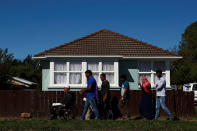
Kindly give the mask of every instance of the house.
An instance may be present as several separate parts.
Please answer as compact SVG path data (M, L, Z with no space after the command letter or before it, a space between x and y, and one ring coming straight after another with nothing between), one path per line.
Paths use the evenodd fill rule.
M157 47L135 39L122 35L118 33L104 29L86 36L65 44L56 47L45 51L35 55L33 59L40 59L42 66L42 91L62 90L65 84L69 84L72 90L78 90L82 88L86 87L86 80L84 72L88 69L93 71L93 74L99 86L101 83L99 76L100 73L106 73L106 76L109 81L111 85L111 90L119 90L119 75L125 74L129 82L131 90L137 90L139 81L142 76L146 76L151 83L152 87L154 87L156 78L155 73L156 69L161 69L166 79L166 84L169 89L170 87L170 63L175 60L183 58L182 57L170 52Z
M31 81L21 78L17 77L12 77L11 81L10 81L12 85L18 89L22 89L29 90L35 89L35 88L37 84L38 83L35 83Z

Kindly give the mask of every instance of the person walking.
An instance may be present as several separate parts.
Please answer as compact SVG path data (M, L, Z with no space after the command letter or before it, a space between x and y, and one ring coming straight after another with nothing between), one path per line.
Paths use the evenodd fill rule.
M166 81L164 77L162 76L162 72L161 70L157 70L156 73L156 75L158 79L156 82L156 112L155 119L158 119L160 111L160 107L166 112L169 118L168 119L168 120L172 120L172 115L168 108L167 108L165 100L166 96Z
M80 119L83 120L85 119L85 116L90 105L92 106L95 116L95 119L98 120L99 118L99 113L96 102L96 98L98 93L97 90L98 92L97 88L97 84L96 81L92 75L92 71L91 70L87 70L85 73L86 77L88 81L87 84L87 88L85 89L81 89L80 94L88 93L86 95L86 99L84 108L81 116Z
M141 78L142 84L139 83L140 86L142 90L142 92L140 106L139 110L142 117L145 119L151 120L154 119L154 113L152 100L153 100L151 89L151 85L149 81L148 81L146 77L143 77Z
M101 89L101 103L102 117L103 119L107 119L107 116L111 114L109 114L110 112L110 84L108 80L106 80L106 76L103 72L100 76L101 82L102 80Z
M120 77L121 83L122 81L121 90L121 98L119 102L120 111L122 115L122 119L125 120L129 120L129 109L130 111L129 104L130 95L129 91L130 93L129 89L130 91L129 86L129 84L125 75L121 75Z

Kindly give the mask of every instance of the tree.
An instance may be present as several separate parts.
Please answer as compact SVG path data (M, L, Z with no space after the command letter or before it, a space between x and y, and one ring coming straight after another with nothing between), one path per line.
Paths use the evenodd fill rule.
M0 73L1 71L0 76L0 89L5 89L9 87L9 83L8 81L11 77L11 75L10 70L12 66L12 62L14 58L13 55L13 54L8 53L8 49L7 48L4 50L0 49Z
M40 89L41 89L41 68L42 67L38 66L38 61L34 60L33 60L31 55L29 55L22 61L14 58L13 54L9 53L8 54L8 49L2 50L4 49L0 49L0 89L12 89L12 85L9 83L13 76L14 77L18 77L26 79L34 82L37 83L37 88Z
M182 35L182 38L178 47L178 49L177 53L182 56L184 58L173 63L171 71L171 77L172 83L177 83L182 84L186 83L193 82L197 81L197 22L194 22L194 23L190 25L187 27ZM177 50L176 48L173 49Z

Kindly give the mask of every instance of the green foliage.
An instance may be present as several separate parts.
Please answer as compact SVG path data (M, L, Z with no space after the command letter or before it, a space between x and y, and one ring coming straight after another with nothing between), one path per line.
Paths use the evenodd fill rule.
M183 56L183 59L175 62L173 63L171 73L172 83L182 84L192 82L197 82L197 22L195 22L187 27L185 31L182 35L182 39L178 47L178 51L177 48L177 47L172 50L176 49L179 55Z
M38 66L38 61L33 60L31 55L29 55L22 61L14 58L13 54L8 53L8 49L2 50L1 48L0 51L0 86L1 84L0 89L11 89L12 87L10 83L9 82L12 78L13 77L18 77L26 79L34 82L37 83L37 88L40 89L41 89L41 67Z

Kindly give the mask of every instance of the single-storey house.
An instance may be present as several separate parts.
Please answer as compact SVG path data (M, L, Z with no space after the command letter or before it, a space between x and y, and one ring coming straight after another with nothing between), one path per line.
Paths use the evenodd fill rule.
M99 86L100 86L101 82L99 78L99 74L106 73L107 80L109 80L111 86L111 90L120 90L119 82L120 84L119 77L120 75L125 74L129 82L131 90L138 90L138 83L142 76L146 76L151 83L152 87L154 87L156 78L155 72L157 69L161 69L166 79L167 88L170 88L170 63L175 60L183 58L178 55L168 51L135 39L122 35L118 33L104 29L86 36L65 44L56 47L45 51L35 55L33 59L38 59L41 61L42 69L42 90L45 91L63 90L64 86L69 83L71 90L79 90L82 88L86 87L87 80L84 73L87 69L92 70L93 74Z

